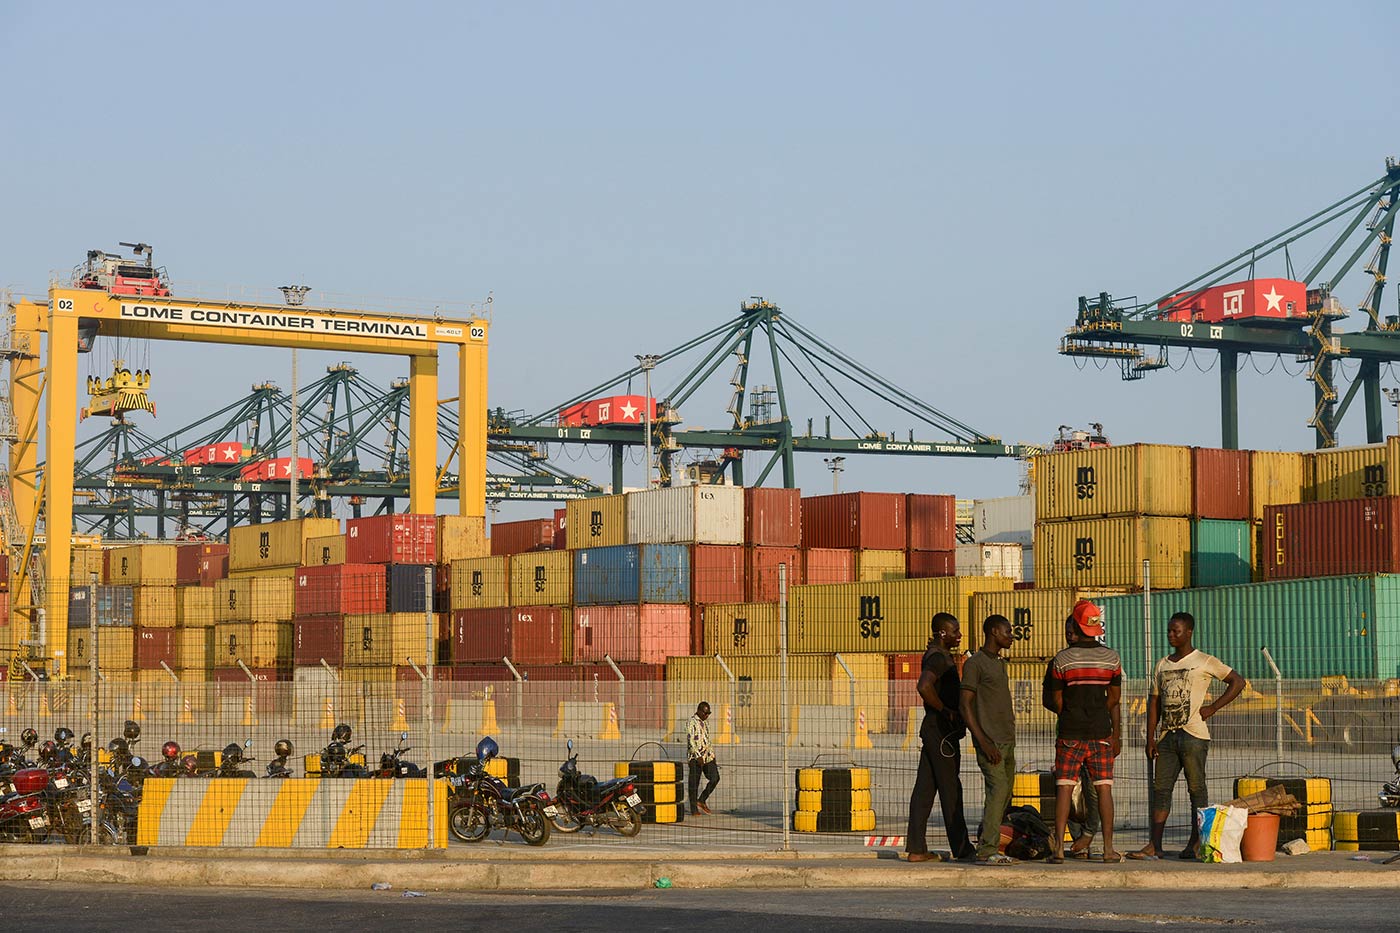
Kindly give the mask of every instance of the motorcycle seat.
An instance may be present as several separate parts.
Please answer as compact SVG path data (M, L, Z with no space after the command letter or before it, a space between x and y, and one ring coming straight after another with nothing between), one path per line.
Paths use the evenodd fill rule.
M634 779L628 778L617 778L599 782L596 786L597 794L604 795L631 782Z

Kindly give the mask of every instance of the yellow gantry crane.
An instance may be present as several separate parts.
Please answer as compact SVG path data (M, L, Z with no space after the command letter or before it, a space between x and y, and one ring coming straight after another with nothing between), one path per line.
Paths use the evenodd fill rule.
M453 453L458 465L460 514L485 516L488 321L484 319L449 320L436 316L405 316L343 309L183 300L172 296L114 294L102 289L53 286L46 304L24 300L11 304L9 344L3 350L10 363L10 398L13 408L7 485L0 493L0 516L5 518L7 545L23 556L14 570L16 619L11 631L25 633L34 657L52 657L55 676L67 676L66 644L79 380L78 356L97 336L395 355L409 358L409 507L412 512L432 513L436 511L439 349L456 347L460 390L457 399L460 430ZM150 375L119 370L96 394L86 413L109 414L112 407L139 406ZM41 418L45 429L42 480L38 469Z

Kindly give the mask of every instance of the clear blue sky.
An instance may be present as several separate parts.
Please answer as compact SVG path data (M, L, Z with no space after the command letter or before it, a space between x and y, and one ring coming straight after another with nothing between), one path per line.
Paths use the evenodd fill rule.
M434 4L5 4L0 7L0 75L5 87L0 284L40 292L51 270L68 271L88 249L136 239L152 242L178 285L271 287L295 279L336 294L493 301L490 405L537 411L734 315L741 298L763 294L797 320L960 420L1009 440L1047 441L1060 423L1103 422L1115 442L1219 443L1217 377L1188 367L1125 385L1114 372L1081 371L1054 351L1082 293L1155 295L1382 174L1384 156L1400 154L1387 106L1399 6L1389 2L1176 4L1055 3ZM252 381L289 381L287 352L152 346L159 425L171 428L242 395ZM1000 495L1015 491L1015 464L870 457L848 462L843 487ZM1295 375L1256 376L1246 363L1241 440L1248 446L1296 450L1310 445L1311 386ZM726 393L720 388L682 410L688 424L721 427ZM831 482L818 456L800 461L803 487L825 491ZM905 434L908 416L869 404L876 425ZM801 426L828 411L796 390L793 408ZM385 382L405 366L364 358L363 370ZM1357 410L1344 425L1343 443L1364 441ZM1353 308L1364 290L1357 282L1339 297Z

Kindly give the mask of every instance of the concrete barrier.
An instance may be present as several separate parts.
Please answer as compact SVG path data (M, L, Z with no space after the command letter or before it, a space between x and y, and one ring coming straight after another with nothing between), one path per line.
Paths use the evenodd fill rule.
M621 738L617 719L616 708L613 703L598 703L561 701L558 705L556 728L553 733L553 738L585 736L600 740L616 740Z
M442 704L442 723L440 731L444 733L485 736L499 734L499 728L494 700L460 700L452 699Z
M871 748L868 729L864 725L864 711L862 707L853 708L847 705L830 705L804 704L791 707L790 717L789 744L808 747L852 747L853 741L856 748Z
M415 780L299 778L279 780L218 778L206 780L151 778L145 782L138 818L137 844L169 846L227 846L293 848L425 848L428 843L426 781ZM434 848L447 846L447 781L435 781L435 817Z
M733 729L733 713L730 704L724 703L712 706L712 715L708 724L710 732L711 743L717 745L739 744L739 740ZM696 704L682 703L675 703L672 707L666 733L661 741L684 740L690 718L694 715Z

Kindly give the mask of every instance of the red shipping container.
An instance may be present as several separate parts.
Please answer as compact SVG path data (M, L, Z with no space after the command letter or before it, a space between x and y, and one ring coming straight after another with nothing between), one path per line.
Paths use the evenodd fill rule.
M161 670L161 661L171 668L175 667L175 642L176 628L150 628L137 626L134 630L134 660L136 670Z
M556 509L553 518L553 527L554 531L553 542L553 549L558 550L567 549L567 509Z
M888 657L888 702L889 716L888 729L891 734L902 734L906 729L910 709L917 709L916 717L920 723L922 719L922 700L917 693L917 684L921 674L922 654L897 654Z
M956 550L911 550L906 553L906 572L909 579L920 578L945 577L955 575L956 559Z
M316 616L308 618L294 618L293 623L293 661L298 666L319 666L322 660L332 667L340 668L344 651L343 641L344 619L340 616Z
M1189 292L1173 296L1158 305L1159 311L1176 305L1162 319L1168 321L1199 321L1218 323L1244 319L1269 319L1294 320L1307 318L1307 287L1304 283L1280 278L1260 278L1210 287L1199 293Z
M489 538L492 556L506 556L537 551L554 549L555 523L552 518L499 523L492 524Z
M11 596L9 592L0 594L0 627L4 627L9 625L11 620Z
M403 513L348 520L346 527L346 564L432 564L436 562L436 515Z
M0 592L9 592L10 588L9 556L7 552L0 552Z
M487 662L510 658L514 664L556 664L563 662L563 612L559 607L533 606L514 608L494 608L459 610L453 613L452 656L455 661Z
M1251 520L1251 452L1246 450L1233 450L1192 447L1193 517L1205 519L1236 520Z
M956 547L956 498L950 495L909 494L906 501L907 549L926 551L953 551Z
M855 582L855 552L849 549L825 548L804 548L802 552L803 556L803 582L808 585Z
M787 547L798 547L802 542L802 500L800 490L780 488L750 487L745 489L745 517L744 540L746 544L754 546Z
M691 549L691 600L696 603L720 603L743 602L745 598L745 548L741 545L693 545Z
M1400 572L1400 497L1375 498L1308 503L1265 507L1260 544L1260 563L1266 580L1293 579L1305 577Z
M747 547L746 552L746 563L745 570L746 584L744 601L757 602L768 602L777 601L779 588L779 565L785 564L787 568L787 585L789 589L805 582L802 553L798 548L778 547Z
M229 574L229 555L226 553L218 555L210 555L200 559L199 585L211 587L219 580L226 579Z
M176 556L176 583L183 585L213 585L204 583L210 563L209 558L228 557L229 545L221 543L206 543L202 542L178 545Z
M641 427L645 425L647 398L642 395L620 395L600 398L578 403L560 411L558 423L562 426L616 425ZM656 414L656 400L651 399L653 421Z
M576 660L601 661L606 653L615 661L630 661L663 666L667 658L689 655L691 636L691 610L689 605L657 604L577 607L573 611L574 641L574 656Z
M184 450L182 458L185 465L195 465L236 466L242 461L243 447L242 442L232 441L224 441Z
M316 565L299 567L294 578L294 614L298 617L370 613L383 612L386 605L386 570L382 564L348 564L336 565Z
M903 550L907 547L906 498L904 494L863 492L802 498L802 543L809 548L829 548Z

